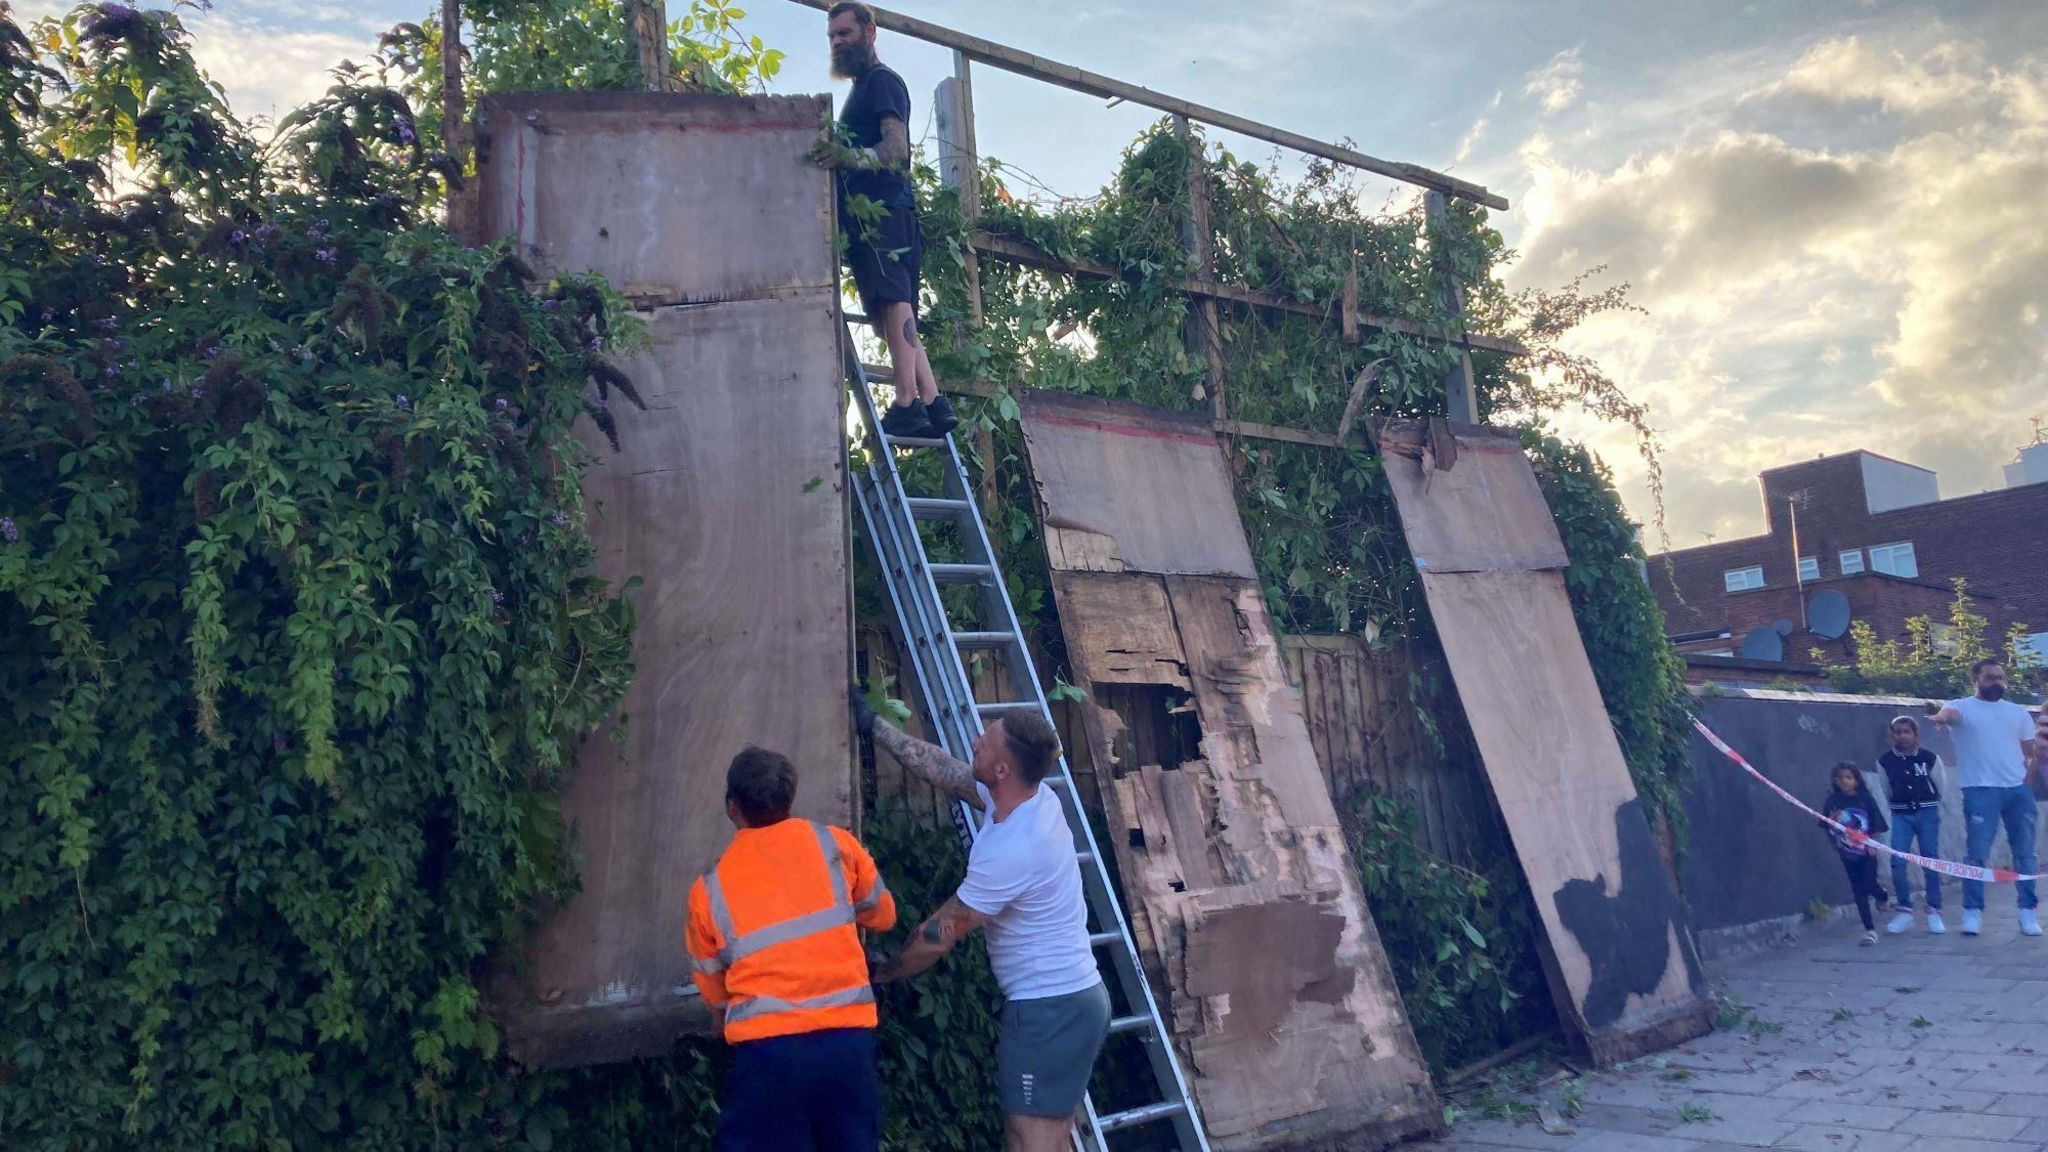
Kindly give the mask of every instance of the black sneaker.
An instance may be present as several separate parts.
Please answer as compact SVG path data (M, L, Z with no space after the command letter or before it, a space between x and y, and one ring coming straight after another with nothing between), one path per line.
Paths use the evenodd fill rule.
M943 437L950 433L959 421L947 397L940 395L926 407L933 437Z
M882 431L890 438L932 439L932 428L927 408L921 401L914 401L908 406L892 405L881 421Z

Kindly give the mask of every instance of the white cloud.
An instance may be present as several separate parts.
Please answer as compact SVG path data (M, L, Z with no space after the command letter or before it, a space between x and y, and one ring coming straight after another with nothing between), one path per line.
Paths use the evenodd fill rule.
M1583 89L1582 79L1583 67L1579 46L1558 53L1541 69L1529 74L1524 94L1539 97L1544 112L1553 114L1565 110L1578 101Z
M1574 349L1594 355L1652 412L1664 442L1669 521L1676 546L1759 531L1756 471L1823 452L1870 446L1940 470L1951 495L1997 484L1996 467L2025 436L2029 417L2048 408L2048 335L2038 321L2048 286L2048 231L2038 226L2048 162L2048 73L2031 57L1994 67L1987 44L1950 35L1915 51L1848 36L1762 61L1731 99L1724 70L1710 95L1699 92L1661 144L1599 164L1600 136L1532 134L1519 149L1528 190L1517 199L1525 258L1513 275L1519 283L1556 284L1599 262L1633 284L1651 316L1607 316L1574 336ZM1860 106L1888 122L1853 148L1791 141L1771 128L1786 100ZM1649 517L1645 473L1625 432L1569 420L1615 466L1636 514ZM1685 108L1689 93L1665 89L1648 100Z
M211 18L190 21L195 61L224 88L235 111L244 118L261 115L275 118L324 92L334 82L328 71L347 58L364 65L373 57L378 35L370 32L286 31L215 13Z

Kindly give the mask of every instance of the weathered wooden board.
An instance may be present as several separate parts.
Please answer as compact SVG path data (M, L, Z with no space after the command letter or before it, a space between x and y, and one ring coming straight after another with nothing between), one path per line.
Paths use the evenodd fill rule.
M1020 399L1033 473L1048 515L1042 529L1052 567L1072 571L1134 571L1255 577L1252 559L1236 510L1232 481L1207 420L1110 400L1044 392L1027 394Z
M1545 961L1568 1037L1583 1054L1601 1063L1625 1059L1696 1036L1711 1028L1712 1015L1686 916L1655 843L1581 641L1565 587L1554 525L1526 457L1496 434L1448 436L1441 424L1423 461L1399 451L1401 429L1381 428L1381 440L1405 533L1417 555L1441 560L1421 574L1426 598L1485 767L1545 928Z
M606 93L601 101L540 99L541 167L520 177L557 197L530 232L545 260L580 260L598 227L638 256L605 267L611 275L662 276L668 288L716 302L652 307L645 353L621 365L649 406L644 413L614 400L623 449L615 453L592 431L596 462L583 476L600 576L617 583L638 578L634 684L625 704L628 737L622 749L603 736L587 740L563 802L582 888L528 938L524 966L494 987L512 1053L528 1065L563 1066L658 1054L705 1018L695 1002L683 941L687 889L731 840L722 793L726 763L747 743L788 754L799 769L798 815L850 825L858 814L844 686L851 666L841 340L826 174L784 157L797 138L791 103ZM634 152L660 153L699 130L717 143L697 171L639 216L605 216L632 196L611 187L620 169L668 177ZM769 238L705 230L698 216L726 218L738 199ZM505 168L486 166L486 201L503 203ZM590 190L589 217L578 215L571 194L581 186L575 166ZM743 113L766 108L757 132Z
M1403 515L1403 527L1418 569L1423 572L1513 571L1566 567L1569 559L1519 440L1509 431L1442 422L1388 421L1375 431L1386 473ZM1428 516L1410 517L1409 508L1428 508Z
M735 97L624 92L511 93L484 99L478 111L482 239L515 238L525 256L556 271L600 271L617 290L644 306L752 297L837 284L838 266L829 241L833 209L830 180L804 158L831 110L825 97Z
M1076 675L1096 703L1082 705L1136 937L1159 987L1213 1145L1220 1150L1369 1146L1441 1129L1441 1113L1363 894L1258 585L1249 575L1181 574L1190 552L1174 553L1152 518L1161 492L1185 505L1183 526L1201 524L1208 556L1249 553L1217 444L1175 439L1167 452L1150 451L1142 484L1128 469L1173 419L1122 404L1076 420L1071 405L1035 399L1023 422L1049 542L1056 524L1092 524L1108 550L1048 547L1062 628ZM1190 691L1200 726L1199 755L1170 767L1113 761L1121 729L1172 724L1168 715L1123 715L1100 705L1107 699L1166 711L1165 697L1132 690L1149 683ZM1135 747L1165 747L1174 740L1135 740ZM1123 570L1096 570L1106 554ZM1156 535L1143 549L1124 545Z

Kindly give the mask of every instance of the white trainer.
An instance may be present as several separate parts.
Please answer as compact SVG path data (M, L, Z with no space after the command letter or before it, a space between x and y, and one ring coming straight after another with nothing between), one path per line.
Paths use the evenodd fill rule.
M1940 911L1929 911L1926 917L1926 928L1928 933L1932 935L1941 935L1946 933L1946 926Z
M2022 935L2033 937L2041 936L2043 932L2036 910L2031 908L2019 909L2018 919Z
M1878 934L1874 931L1864 931L1861 941L1861 945L1867 947L1876 945L1878 942Z
M1961 933L1966 936L1974 936L1979 935L1981 929L1982 913L1981 909L1965 909L1962 920Z
M1911 925L1913 918L1911 912L1902 910L1895 914L1888 922L1885 929L1886 933L1892 935L1899 935L1905 933Z

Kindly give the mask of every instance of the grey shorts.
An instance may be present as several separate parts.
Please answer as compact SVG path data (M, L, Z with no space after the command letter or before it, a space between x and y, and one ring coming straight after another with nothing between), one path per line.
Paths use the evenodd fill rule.
M1006 1001L1001 1016L997 1056L1000 1103L1005 1114L1059 1118L1070 1116L1079 1108L1107 1032L1111 1006L1106 988L1099 982L1091 988L1066 995L1035 999Z

